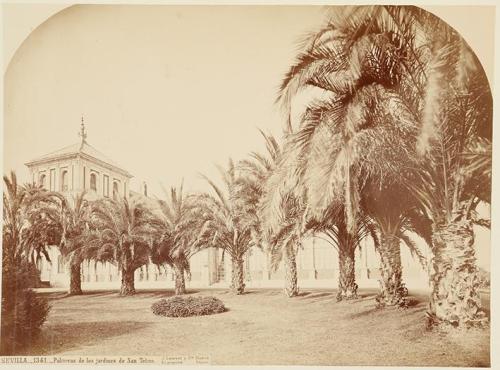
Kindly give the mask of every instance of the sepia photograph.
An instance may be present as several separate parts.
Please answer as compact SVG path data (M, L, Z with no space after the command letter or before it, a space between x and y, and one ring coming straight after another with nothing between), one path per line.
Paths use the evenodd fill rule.
M490 5L304 4L93 4L2 2L3 124L3 194L0 364L104 365L363 366L486 368L493 367L491 336L491 234L493 105L496 6Z

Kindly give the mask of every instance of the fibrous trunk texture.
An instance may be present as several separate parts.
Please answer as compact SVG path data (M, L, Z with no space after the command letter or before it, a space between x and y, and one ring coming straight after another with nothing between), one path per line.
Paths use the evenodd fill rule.
M339 290L337 296L338 301L345 299L353 299L357 298L357 291L358 287L355 281L355 244L353 239L348 230L347 225L343 222L339 222L337 226L339 258L339 277L338 286Z
M236 258L238 259L233 258L232 265L232 278L231 289L234 293L239 295L244 293L245 284L244 283L243 258Z
M284 260L285 267L285 286L284 290L286 295L289 297L294 297L298 295L297 269L296 258L296 254L295 250L285 250L285 262Z
M349 247L344 249L340 248L339 251L339 286L338 284L339 291L337 295L337 300L350 299L357 298L357 285L355 281L355 260L354 249Z
M121 284L120 295L124 296L131 295L135 294L134 275L135 270L131 268L122 267L122 271Z
M474 235L471 220L460 220L433 227L433 257L431 263L430 281L431 287L431 293L428 316L431 324L447 324L457 327L481 326L487 322L486 314L481 310L481 305L479 293L479 280L477 274L475 253L473 245L474 241Z
M184 269L182 265L174 263L173 267L175 276L175 295L182 295L186 293L185 279L184 274Z
M81 264L75 262L70 265L70 287L69 294L72 295L80 295L82 294L81 283Z
M382 234L380 238L380 246L379 250L380 258L380 273L381 271L380 286L381 290L377 299L381 305L393 306L402 304L404 297L402 286L402 271L400 245L399 238L393 235L388 235Z

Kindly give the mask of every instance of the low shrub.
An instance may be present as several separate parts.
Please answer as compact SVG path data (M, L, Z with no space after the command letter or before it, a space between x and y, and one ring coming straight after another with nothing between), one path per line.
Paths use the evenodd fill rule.
M31 289L20 291L16 296L14 305L11 310L5 309L2 310L1 332L2 340L0 353L4 355L18 353L18 351L30 346L39 335L43 324L46 320L50 309L48 302L45 298L38 297Z
M1 336L0 355L12 355L18 353L25 347L29 347L41 332L41 328L47 317L50 309L48 302L45 298L37 296L31 288L39 281L39 273L34 264L27 262L20 258L13 258L4 254L2 263L2 289L1 312Z
M160 316L175 317L183 317L207 315L224 312L226 309L222 301L214 297L195 297L189 296L185 297L181 296L176 296L166 299L162 299L159 301L154 303L151 307L153 313Z

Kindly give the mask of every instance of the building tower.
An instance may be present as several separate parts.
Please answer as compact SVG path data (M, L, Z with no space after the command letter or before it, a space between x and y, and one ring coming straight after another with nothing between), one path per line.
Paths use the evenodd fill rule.
M129 181L134 176L92 146L87 141L87 134L84 122L82 117L79 134L80 141L76 143L26 162L33 184L40 185L48 190L57 191L65 195L70 203L80 193L85 191L89 200L107 197L117 199L124 197L129 198ZM63 259L56 247L50 247L49 253L52 263L42 260L37 263L41 273L42 282L54 286L69 285L69 275ZM94 278L98 279L96 273Z

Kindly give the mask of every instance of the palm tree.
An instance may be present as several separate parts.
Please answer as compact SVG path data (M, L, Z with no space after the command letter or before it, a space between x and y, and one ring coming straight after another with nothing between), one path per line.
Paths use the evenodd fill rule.
M120 295L131 295L135 294L134 276L135 270L149 261L150 251L153 244L153 236L156 232L157 218L145 205L134 199L123 198L119 201L108 199L99 200L91 205L91 228L90 237L87 237L87 253L98 261L115 261L121 270L122 277Z
M177 188L172 187L169 194L165 191L168 200L159 200L158 202L162 217L158 219L159 227L161 234L157 237L156 246L153 251L152 261L158 265L166 263L173 268L175 275L175 294L180 295L186 293L184 273L189 271L189 259L194 251L192 247L197 236L196 232L200 218L195 217L195 197L183 194L183 185Z
M333 205L323 214L322 218L317 218L309 219L307 223L307 229L312 230L315 236L326 241L335 248L338 253L339 267L339 275L337 300L352 299L357 298L357 286L355 278L355 250L361 246L361 241L370 236L373 240L376 247L379 247L379 240L376 234L375 227L369 218L365 216L357 218L357 223L354 230L349 230L346 221L345 210L341 204Z
M30 185L26 185L25 188L32 200L30 205L25 207L24 211L24 215L26 219L26 226L22 232L22 248L25 252L27 256L31 256L31 261L34 265L38 259L44 258L49 262L51 262L47 248L50 246L59 245L63 232L59 217L59 211L62 198L58 193L50 192L40 187ZM34 202L33 197L39 198Z
M82 294L81 283L81 264L87 255L85 248L85 243L88 236L89 228L88 224L90 209L88 201L85 198L85 191L75 197L71 202L64 198L61 211L61 222L64 230L62 239L60 245L60 252L69 260L70 270L70 283L69 294L74 295Z
M380 256L380 269L381 273L380 284L381 291L377 299L381 306L401 305L405 303L402 275L401 252L401 243L405 244L413 256L417 258L421 265L425 268L427 260L408 233L414 233L423 238L430 247L432 243L432 237L431 222L419 208L416 199L400 184L387 182L383 187L373 184L367 185L363 194L362 207L365 214L372 220L378 235L378 242L375 247Z
M458 326L482 325L487 319L482 310L478 291L479 285L475 255L473 224L477 221L475 209L481 201L489 203L491 198L491 159L484 161L485 157L491 156L487 149L481 152L470 150L491 141L492 115L492 102L490 90L483 72L476 59L472 65L468 65L458 74L460 64L452 63L456 59L472 58L471 52L462 45L464 40L458 39L452 44L454 52L443 56L442 64L448 67L442 72L443 80L448 82L448 88L441 91L432 103L433 116L430 122L425 123L421 136L420 157L422 162L415 176L417 180L408 183L409 188L413 191L433 223L432 248L433 256L430 280L432 289L428 315L432 322L446 323Z
M221 247L232 259L232 279L231 290L237 294L243 294L245 286L243 264L245 255L255 243L253 224L252 219L246 211L248 207L245 203L244 197L240 197L238 184L241 176L233 161L229 159L229 165L226 170L219 168L226 189L221 188L206 176L204 177L215 194L204 193L197 196L199 211L203 221L194 245L198 248L205 247Z
M4 176L4 182L6 190L3 195L3 243L4 247L3 252L15 258L22 258L35 264L37 258L43 256L50 262L49 256L47 252L47 246L58 244L61 237L62 230L58 221L58 207L62 198L59 194L46 190L41 187L30 184L22 186L18 184L16 174L12 171L10 177Z
M267 245L266 252L271 254L271 268L277 269L284 256L285 282L284 292L290 298L298 295L296 256L300 245L300 234L301 228L300 219L303 208L297 198L290 196L284 197L281 205L282 213L282 220L275 230L272 224L264 224L260 212L261 204L266 190L266 182L278 165L281 159L281 148L277 141L272 135L268 135L259 130L265 141L267 152L263 154L252 152L249 159L244 159L238 163L243 175L240 179L239 186L239 194L244 200L243 204L247 206L246 213L252 222L257 245Z
M277 223L265 223L264 239L269 245L268 249L271 255L271 267L276 270L282 260L284 260L285 274L285 283L284 292L289 297L297 296L299 292L298 285L296 257L302 241L306 236L307 231L305 223L306 219L306 207L298 198L290 194L288 197L284 197L281 206L279 219Z
M10 177L4 175L2 242L2 293L2 312L1 331L2 341L1 352L13 354L20 346L29 342L40 332L40 328L47 316L50 308L46 300L35 296L31 289L39 280L39 272L36 268L35 258L43 254L47 256L46 245L52 242L60 235L56 224L52 220L54 206L57 202L52 193L31 185L19 186L15 173L11 172Z

